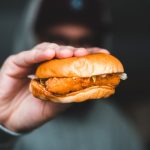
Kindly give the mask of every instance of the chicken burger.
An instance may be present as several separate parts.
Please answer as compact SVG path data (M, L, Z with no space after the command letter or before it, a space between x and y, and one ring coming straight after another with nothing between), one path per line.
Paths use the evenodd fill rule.
M83 102L83 101L96 99L105 98L115 93L115 87L119 84L121 79L126 79L127 77L125 73L124 74L124 69L122 63L115 57L109 54L99 53L97 54L92 54L80 57L74 57L62 59L54 59L43 63L39 65L36 71L35 76L30 83L30 90L34 96L40 99L45 100L49 100L55 102L64 103L79 102Z

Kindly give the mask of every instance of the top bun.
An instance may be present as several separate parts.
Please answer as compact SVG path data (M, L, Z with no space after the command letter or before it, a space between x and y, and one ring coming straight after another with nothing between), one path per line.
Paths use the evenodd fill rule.
M62 59L58 59L50 60L45 62L40 65L39 66L36 71L36 76L39 78L59 77L89 77L97 75L113 73L123 73L124 71L123 65L122 64L118 59L111 55L109 54L99 53L97 54L92 54L84 56L78 57L74 57Z

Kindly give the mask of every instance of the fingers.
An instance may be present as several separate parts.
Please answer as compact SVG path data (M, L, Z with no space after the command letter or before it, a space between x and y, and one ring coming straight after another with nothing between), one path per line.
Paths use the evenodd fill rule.
M90 48L86 49L90 52L88 53L101 53L110 54L110 52L108 50L96 47L92 47L94 48Z
M88 54L101 53L110 54L108 50L96 47L92 48L77 48L74 52L74 56L78 57L88 55Z
M9 61L10 62L19 67L30 67L34 64L39 63L43 61L50 60L54 58L66 58L74 56L78 57L87 55L91 53L104 53L109 54L109 53L106 49L96 48L98 47L91 48L85 49L87 48L77 48L70 46L61 46L54 43L49 43L45 42L45 43L38 44L38 45L33 48L33 49L28 51L24 51L10 57L12 59L8 59Z
M28 51L24 51L18 54L13 56L12 61L14 62L11 62L17 65L17 66L24 67L29 67L34 64L47 60L49 60L55 57L55 51L48 48L44 49L46 50L37 51L36 49Z
M75 48L71 46L64 46L58 45L54 43L50 43L44 42L46 43L39 44L35 47L32 49L40 50L40 51L45 49L54 50L55 52L55 57L58 58L63 58L72 57L73 55L73 51L74 53Z
M39 63L43 61L50 60L54 58L63 58L72 57L74 50L76 49L70 46L60 46L56 44L52 43L43 43L36 46L31 50L27 51L24 51L12 56L11 58L11 62L20 67L29 67L33 65L34 64Z
M78 57L83 56L90 54L90 53L87 49L83 48L77 48L74 52L74 56Z
M56 49L56 58L65 58L72 57L74 54L75 48L70 46L60 46L60 47Z
M78 57L81 56L87 55L93 52L88 50L89 49L83 48L77 48L70 46L64 46L58 45L54 43L49 43L45 42L45 43L40 44L33 48L37 50L42 50L47 48L48 50L48 48L55 51L55 57L58 58L66 58L74 56Z

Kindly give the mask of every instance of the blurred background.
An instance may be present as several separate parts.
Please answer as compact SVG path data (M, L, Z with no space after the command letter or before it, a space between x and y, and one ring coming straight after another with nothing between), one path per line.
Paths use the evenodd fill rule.
M113 34L113 47L112 47L114 55L118 56L122 61L125 66L126 73L128 74L128 80L122 83L119 87L114 97L116 97L116 103L121 109L133 122L144 140L147 149L150 149L150 97L149 93L150 89L149 87L150 79L150 26L150 1L148 0L114 0L110 2L113 21L113 28L112 26ZM17 30L17 26L20 22L21 15L28 1L18 0L12 0L14 1L6 0L1 0L0 3L0 49L1 47L0 61L1 65L4 60L10 53L12 45L13 40L13 36Z

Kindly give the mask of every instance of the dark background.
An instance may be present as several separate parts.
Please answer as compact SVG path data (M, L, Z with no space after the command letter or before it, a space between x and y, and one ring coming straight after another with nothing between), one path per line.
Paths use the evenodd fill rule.
M120 58L125 66L126 73L128 74L128 80L122 82L117 91L115 95L117 103L120 107L130 118L135 124L147 145L149 145L150 141L150 95L149 97L150 90L149 86L150 80L150 18L150 0L114 0L110 2L112 11L113 23L113 49L115 55ZM13 36L17 29L17 25L20 21L22 13L26 4L28 0L25 1L21 0L12 0L14 1L6 0L0 0L0 48L1 52L0 57L0 65L4 60L10 53L13 40Z

